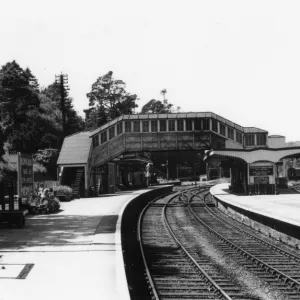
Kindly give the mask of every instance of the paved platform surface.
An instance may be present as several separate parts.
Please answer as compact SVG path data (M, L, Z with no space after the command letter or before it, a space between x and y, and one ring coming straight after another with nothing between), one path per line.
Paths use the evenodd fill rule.
M300 194L291 190L284 190L278 195L266 195L244 196L239 196L229 193L229 183L224 183L213 186L210 191L214 195L218 198L223 201L250 211L286 222L295 225L300 226Z
M103 197L78 199L69 202L62 202L61 210L58 214L33 216L28 218L24 229L0 227L0 300L35 299L90 299L129 299L129 297L122 256L120 230L120 216L127 202L148 190L139 190L140 191L122 192ZM19 276L26 276L26 279L15 279Z

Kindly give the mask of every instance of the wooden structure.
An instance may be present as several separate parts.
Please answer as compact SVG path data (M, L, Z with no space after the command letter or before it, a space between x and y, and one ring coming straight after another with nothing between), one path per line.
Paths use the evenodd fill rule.
M202 153L208 149L249 149L255 147L267 147L268 137L268 132L259 128L251 127L243 127L211 112L193 112L189 113L153 114L145 114L123 115L109 122L90 133L86 132L81 133L68 137L66 137L58 160L59 172L62 176L61 168L84 167L84 177L86 190L93 185L96 190L96 182L100 182L102 178L112 178L113 174L118 174L119 169L111 166L104 171L100 168L108 163L120 164L123 160L123 157L131 153L168 152L193 151L196 153ZM113 191L112 184L117 184L119 180L114 180L105 183ZM89 136L90 142L87 141Z

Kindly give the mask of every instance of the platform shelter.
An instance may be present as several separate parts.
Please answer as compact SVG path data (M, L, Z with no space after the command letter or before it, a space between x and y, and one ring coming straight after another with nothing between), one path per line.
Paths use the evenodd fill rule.
M234 192L248 194L275 194L279 179L287 177L285 163L285 158L296 158L300 157L300 147L285 147L285 138L282 136L271 136L268 147L258 147L250 149L222 149L211 151L207 158L207 164L218 166L220 178L225 169L230 170L231 188ZM210 170L208 166L208 172Z

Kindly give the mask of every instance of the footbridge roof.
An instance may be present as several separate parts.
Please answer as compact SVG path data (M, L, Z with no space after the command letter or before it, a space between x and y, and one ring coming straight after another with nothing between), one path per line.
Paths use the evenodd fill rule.
M69 136L65 138L61 149L57 163L57 165L74 164L86 164L88 161L89 156L91 149L91 143L92 141L89 136L91 132L81 132L76 134Z
M148 114L141 114L123 115L101 126L95 130L89 133L91 137L98 133L123 120L144 120L167 119L185 119L192 118L190 119L197 118L212 118L222 122L222 123L245 133L268 133L267 131L256 127L243 127L235 123L216 114L211 112L187 112L185 113L181 112L179 113L153 114L154 113Z

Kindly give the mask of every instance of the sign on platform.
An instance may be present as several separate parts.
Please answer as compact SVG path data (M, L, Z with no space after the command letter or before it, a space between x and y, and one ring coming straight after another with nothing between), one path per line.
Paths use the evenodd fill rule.
M258 176L273 175L273 166L250 166L249 169L249 175L252 176Z
M267 176L263 176L265 177L254 177L254 184L269 184L269 177Z
M19 152L18 155L18 194L19 196L22 200L22 202L26 201L31 195L34 191L33 186L33 159L31 154L24 154Z

